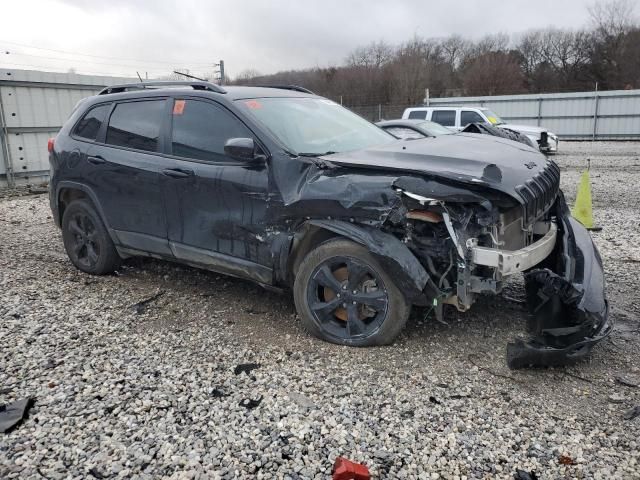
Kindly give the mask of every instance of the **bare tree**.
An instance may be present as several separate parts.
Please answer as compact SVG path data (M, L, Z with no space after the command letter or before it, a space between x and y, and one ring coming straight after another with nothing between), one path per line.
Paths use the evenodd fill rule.
M248 84L258 77L261 77L262 75L258 70L254 69L245 69L238 74L235 78L233 83L241 83Z
M630 30L637 21L635 17L635 4L628 0L612 0L605 2L594 2L588 9L591 19L592 26L596 33L602 38L612 37L622 35Z
M380 68L389 62L393 57L393 48L388 44L382 40L357 48L349 54L346 60L347 66L354 67Z
M492 95L521 93L524 89L524 76L517 59L513 54L502 52L489 52L479 56L470 63L465 69L463 76L463 84L466 92L471 95Z

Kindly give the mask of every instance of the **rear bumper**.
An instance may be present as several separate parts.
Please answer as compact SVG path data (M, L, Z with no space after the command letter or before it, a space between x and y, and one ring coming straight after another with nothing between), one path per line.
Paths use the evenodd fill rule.
M530 338L526 340L518 339L507 346L507 363L512 368L519 368L530 365L556 365L572 363L586 356L596 344L612 333L613 325L608 318L609 309L606 297L603 266L599 253L588 232L581 224L571 217L563 196L561 192L554 206L558 227L558 234L553 251L537 268L524 274L530 318L528 327Z

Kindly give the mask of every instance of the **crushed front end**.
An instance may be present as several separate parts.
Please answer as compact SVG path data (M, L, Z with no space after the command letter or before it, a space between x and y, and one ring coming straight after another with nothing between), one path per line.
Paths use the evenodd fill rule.
M556 164L549 161L546 167L524 184L515 189L521 200L514 203L514 198L476 188L467 188L405 177L397 180L394 186L404 195L407 208L404 241L429 273L430 278L425 291L427 303L433 305L437 317L442 318L443 304L452 304L460 311L466 311L472 306L478 294L497 294L501 292L505 278L518 273L524 273L527 303L530 313L528 324L529 338L515 340L507 345L507 363L512 369L532 365L561 365L583 358L595 344L611 332L612 326L608 321L608 306L605 293L603 266L598 252L587 230L571 216L559 186L561 174Z

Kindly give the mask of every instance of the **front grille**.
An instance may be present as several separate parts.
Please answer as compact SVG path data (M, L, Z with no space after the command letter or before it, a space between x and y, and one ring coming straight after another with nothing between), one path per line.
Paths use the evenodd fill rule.
M524 220L526 225L529 225L539 218L553 205L558 193L560 182L560 170L556 163L552 161L547 161L547 165L544 170L525 182L525 184L516 187L516 191L520 194L524 201Z

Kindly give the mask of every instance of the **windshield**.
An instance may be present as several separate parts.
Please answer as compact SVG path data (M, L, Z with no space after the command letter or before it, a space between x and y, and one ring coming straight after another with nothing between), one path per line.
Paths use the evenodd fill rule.
M394 137L362 118L332 101L319 98L301 97L303 98L265 98L238 100L239 104L277 137L290 151L302 155L319 155L352 151L385 144L395 141Z
M489 121L492 125L497 125L506 123L496 114L492 111L488 109L482 109L483 112Z
M455 132L437 123L429 121L424 121L426 122L421 122L418 126L423 130L424 130L433 136L452 134Z

